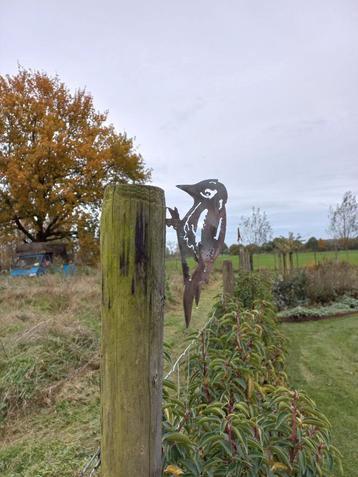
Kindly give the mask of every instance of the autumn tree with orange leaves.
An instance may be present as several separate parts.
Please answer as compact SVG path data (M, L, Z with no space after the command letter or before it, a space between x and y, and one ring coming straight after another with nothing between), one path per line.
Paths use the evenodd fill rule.
M52 77L45 73L21 68L15 76L0 76L0 227L4 230L19 230L26 241L50 241L79 236L79 228L86 231L86 222L93 230L93 220L98 212L105 186L109 183L143 182L149 179L151 173L145 167L142 157L134 151L133 141L124 134L117 133L112 125L107 124L107 113L101 113L95 110L92 96L82 88L72 94L58 76Z

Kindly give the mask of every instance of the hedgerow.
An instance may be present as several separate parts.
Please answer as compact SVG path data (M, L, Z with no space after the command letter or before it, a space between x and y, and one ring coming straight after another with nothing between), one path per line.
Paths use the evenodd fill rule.
M335 460L340 465L339 453L331 443L329 422L307 395L289 388L284 368L285 362L285 340L278 327L273 306L267 301L252 302L252 309L244 309L237 300L224 309L222 303L217 303L214 308L215 318L207 329L201 333L182 373L183 379L178 379L176 384L168 379L164 383L164 434L163 439L164 475L179 475L183 477L258 476L307 477L332 475Z

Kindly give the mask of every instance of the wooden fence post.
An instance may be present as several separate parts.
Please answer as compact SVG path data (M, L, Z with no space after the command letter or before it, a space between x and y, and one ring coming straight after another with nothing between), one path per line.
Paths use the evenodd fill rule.
M241 244L239 247L239 271L246 271L246 257L244 248Z
M224 305L225 307L234 294L235 282L233 270L232 261L230 260L227 260L223 261L223 293Z
M246 247L245 247L241 245L239 248L239 270L247 271L248 272L253 271L253 254L249 253L249 252Z
M101 477L161 477L162 375L162 360L165 248L165 207L164 192L157 187L127 184L107 187L105 194L101 222L102 304L102 354L101 371L102 375L101 390L102 430L101 455Z

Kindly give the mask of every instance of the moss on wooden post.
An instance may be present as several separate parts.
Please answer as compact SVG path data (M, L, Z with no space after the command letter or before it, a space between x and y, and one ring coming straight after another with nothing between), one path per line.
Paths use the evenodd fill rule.
M165 233L165 204L163 191L156 187L137 185L118 185L107 187L105 194L101 222L102 304L102 365L101 400L102 418L101 477L161 477L162 363Z

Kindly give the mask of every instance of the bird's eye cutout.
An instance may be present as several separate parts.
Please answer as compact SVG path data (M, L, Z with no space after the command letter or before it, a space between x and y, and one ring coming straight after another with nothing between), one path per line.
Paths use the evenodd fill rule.
M204 192L200 192L200 195L205 198L210 198L214 197L217 193L217 190L208 189L207 187Z

